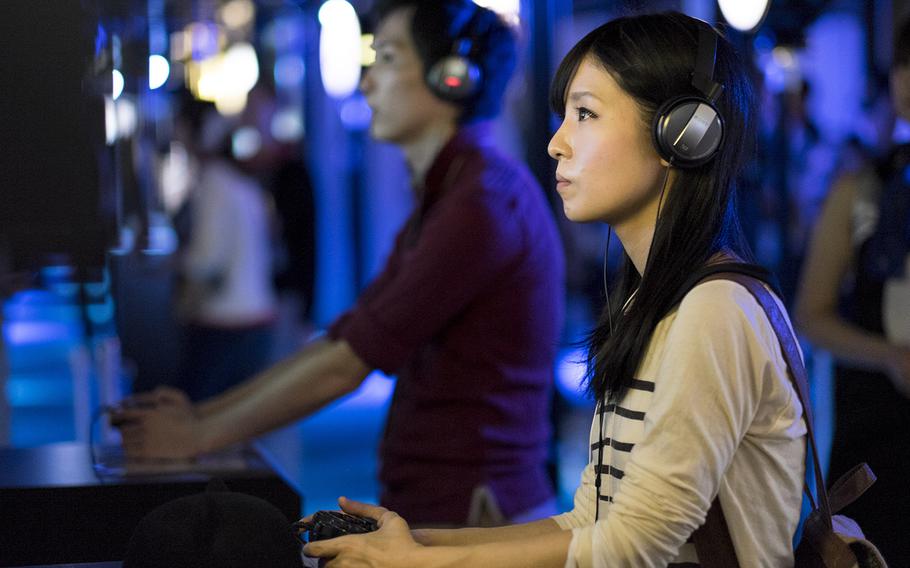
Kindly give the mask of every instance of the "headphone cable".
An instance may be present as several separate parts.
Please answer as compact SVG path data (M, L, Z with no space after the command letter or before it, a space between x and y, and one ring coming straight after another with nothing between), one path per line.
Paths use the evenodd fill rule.
M599 420L597 457L597 466L594 473L596 494L594 523L599 519L599 509L601 498L601 480L603 465L604 431L603 433L606 401L606 385L605 385L599 401ZM609 294L607 261L612 234L612 226L608 226L608 232L606 245L604 253L603 274L603 283L608 316L608 324L611 338L613 333L612 308L610 304ZM666 168L658 202L654 233L656 234L657 223L659 220L672 162L672 158ZM646 260L645 271L650 262L655 239L653 234L649 244L648 255Z
M673 162L672 157L669 161L665 171L658 202L655 220L655 226L650 243L649 242L648 254L644 268L642 272L642 277L647 271L648 267L651 263L654 244L656 237L657 225L660 220L665 193L667 186L669 175Z

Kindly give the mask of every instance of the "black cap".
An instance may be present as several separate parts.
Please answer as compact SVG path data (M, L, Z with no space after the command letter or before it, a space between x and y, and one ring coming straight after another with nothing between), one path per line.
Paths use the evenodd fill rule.
M137 526L130 540L122 568L260 568L300 568L302 564L299 541L284 514L273 505L259 498L244 494L222 491L209 491L204 493L176 499L159 506L143 518Z

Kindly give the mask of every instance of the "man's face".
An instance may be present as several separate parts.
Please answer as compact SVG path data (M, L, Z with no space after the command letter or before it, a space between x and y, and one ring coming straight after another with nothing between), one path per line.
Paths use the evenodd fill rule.
M371 134L376 139L402 145L417 140L427 127L438 120L457 121L457 110L455 106L436 97L429 89L424 80L425 70L414 45L410 30L413 8L404 8L393 11L380 22L374 37L375 62L366 72L361 82L361 88L372 111Z

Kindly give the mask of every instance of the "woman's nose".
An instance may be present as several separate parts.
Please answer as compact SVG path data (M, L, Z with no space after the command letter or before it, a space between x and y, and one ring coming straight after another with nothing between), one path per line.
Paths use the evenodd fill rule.
M569 147L565 139L563 125L561 125L553 135L548 145L548 154L554 159L558 160L569 156Z

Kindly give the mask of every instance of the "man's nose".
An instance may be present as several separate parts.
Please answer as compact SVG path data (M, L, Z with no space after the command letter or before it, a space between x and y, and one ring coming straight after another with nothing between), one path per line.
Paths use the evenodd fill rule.
M371 71L371 67L368 67L363 71L359 85L359 88L362 93L367 94L372 88L373 84Z

